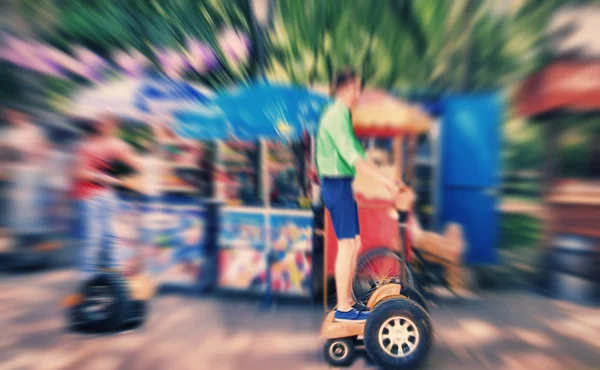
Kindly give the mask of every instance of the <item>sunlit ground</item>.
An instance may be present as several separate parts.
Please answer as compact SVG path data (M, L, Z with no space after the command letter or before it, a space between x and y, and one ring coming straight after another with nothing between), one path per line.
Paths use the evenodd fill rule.
M211 297L198 298L177 296L160 296L153 301L151 318L145 327L139 330L109 335L79 335L65 332L60 300L72 289L72 271L55 271L14 275L2 275L0 281L0 315L4 334L0 338L1 369L305 369L327 369L321 353L320 322L324 316L320 305L296 304L277 305L262 311L258 300ZM471 302L457 302L447 298L439 299L431 311L436 333L436 344L427 367L441 369L580 369L591 368L600 364L600 310L552 300L523 291L519 292L490 292ZM353 369L374 368L363 355L358 357Z

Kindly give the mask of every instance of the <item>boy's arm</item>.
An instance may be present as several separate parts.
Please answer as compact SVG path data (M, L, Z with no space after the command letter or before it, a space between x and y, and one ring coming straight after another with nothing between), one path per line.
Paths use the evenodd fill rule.
M404 185L401 181L397 181L389 177L385 174L373 163L369 160L365 158L357 161L354 165L357 171L365 174L370 177L375 178L387 187L389 192L394 196L399 189L404 187Z
M393 196L399 188L404 186L402 183L394 180L386 175L374 164L368 159L364 151L355 136L349 114L344 114L344 125L338 125L340 131L336 132L330 132L339 154L346 163L354 168L359 172L365 173L368 176L376 179L386 185L386 186Z

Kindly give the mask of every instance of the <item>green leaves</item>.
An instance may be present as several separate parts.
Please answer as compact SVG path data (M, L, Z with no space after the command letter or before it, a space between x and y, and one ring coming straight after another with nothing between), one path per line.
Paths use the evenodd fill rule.
M413 1L407 0L322 0L286 1L277 1L276 24L271 32L275 50L269 52L272 77L281 78L283 71L299 83L328 83L331 71L343 65L351 65L362 71L368 83L388 88L407 90L424 88L434 91L476 91L508 86L520 80L538 66L543 59L543 30L547 20L560 4L558 0L512 3L499 9L496 5L487 2L467 0L448 1L444 0Z
M422 1L400 0L274 0L274 20L263 40L252 25L252 12L249 0L140 0L118 1L50 0L42 1L22 0L20 8L33 30L54 45L67 49L73 43L87 46L105 56L116 48L135 48L150 56L154 47L183 48L187 37L203 40L218 51L215 35L226 25L250 34L252 45L265 44L268 77L303 84L327 84L334 70L345 65L353 66L362 72L367 84L402 90L427 89L431 91L478 91L513 84L538 67L545 57L543 30L548 19L562 2L558 0L513 1L506 5L476 0L434 0ZM253 57L248 66L233 65L225 61L222 69L208 76L200 76L193 73L187 77L217 86L247 81L257 75L257 60Z

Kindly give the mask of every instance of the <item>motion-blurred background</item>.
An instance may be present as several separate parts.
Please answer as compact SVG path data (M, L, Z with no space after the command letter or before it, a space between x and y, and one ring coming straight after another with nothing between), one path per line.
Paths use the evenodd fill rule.
M150 369L193 368L236 369L325 368L319 335L324 302L336 299L330 285L335 246L322 209L314 169L314 126L327 100L331 78L340 67L353 66L360 74L366 88L361 114L355 114L355 130L372 158L392 172L410 179L420 197L415 210L423 229L442 234L449 223L459 223L467 246L458 263L469 276L468 298L434 286L429 294L437 344L427 365L433 368L584 369L600 364L600 233L600 44L596 35L600 26L600 6L597 1L521 0L177 0L161 1L5 0L0 5L0 270L0 318L4 333L0 342L0 369ZM130 168L115 168L123 182L113 223L120 272L130 280L143 273L157 289L143 329L107 334L67 333L62 299L79 289L81 214L75 208L72 171L78 158L73 154L95 121L108 114L119 118L118 138L128 144L147 165L147 170L132 174ZM360 211L371 231L363 238L367 249L383 246L389 226L368 221L371 211ZM361 358L354 367L375 366ZM368 181L359 185L378 196Z

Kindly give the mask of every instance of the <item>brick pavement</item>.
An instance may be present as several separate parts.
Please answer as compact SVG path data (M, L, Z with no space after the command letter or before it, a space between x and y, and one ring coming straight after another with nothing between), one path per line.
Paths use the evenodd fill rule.
M159 296L153 301L150 321L143 329L111 335L81 335L64 332L62 311L59 306L61 298L70 291L74 274L68 271L52 271L18 276L0 275L0 324L3 333L0 337L0 369L103 369L236 369L327 369L321 354L322 343L318 334L323 313L320 307L297 304L275 305L267 311L261 310L258 302L247 299L201 298L174 296ZM552 300L523 292L496 292L484 294L478 301L463 303L439 298L431 311L436 331L436 346L427 365L431 368L458 369L585 369L600 365L600 310ZM363 354L354 364L353 369L373 368Z

